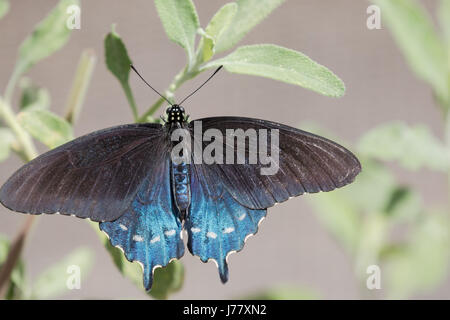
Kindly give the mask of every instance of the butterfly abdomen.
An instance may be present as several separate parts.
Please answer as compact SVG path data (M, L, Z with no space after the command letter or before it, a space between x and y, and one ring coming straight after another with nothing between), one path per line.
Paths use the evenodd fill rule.
M180 164L172 164L171 172L172 184L172 188L175 201L176 205L180 212L185 212L188 208L190 204L191 194L190 190L189 171L189 165L184 162Z

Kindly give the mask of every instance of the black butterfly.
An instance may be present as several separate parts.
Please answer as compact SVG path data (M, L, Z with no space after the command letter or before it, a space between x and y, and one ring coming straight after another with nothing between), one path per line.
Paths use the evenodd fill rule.
M242 250L247 237L257 232L259 222L265 217L267 208L301 194L333 190L352 182L361 169L358 159L347 149L325 138L284 125L269 121L238 117L211 117L188 122L183 107L175 104L167 109L167 120L163 125L152 123L123 125L98 131L76 139L38 157L19 169L0 189L0 202L9 209L28 214L59 213L100 222L100 227L109 237L112 244L123 249L128 260L140 262L144 270L144 285L147 290L151 289L153 272L156 267L165 266L173 259L180 258L184 253L182 230L187 230L189 251L205 262L211 259L217 263L221 280L225 283L228 278L227 257L230 253ZM174 163L171 153L175 145L171 138L175 130L182 129L191 134L191 146L207 147L208 142L195 140L194 126L200 123L202 136L209 128L225 136L230 129L278 131L277 159L273 159L274 152L268 158L277 162L278 169L275 174L265 175L260 172L268 163L251 162L252 141L246 144L244 150L240 150L238 144L231 145L224 142L223 155L231 151L233 159L241 157L241 164L198 163L191 152L181 163ZM271 146L271 136L266 135L264 142Z

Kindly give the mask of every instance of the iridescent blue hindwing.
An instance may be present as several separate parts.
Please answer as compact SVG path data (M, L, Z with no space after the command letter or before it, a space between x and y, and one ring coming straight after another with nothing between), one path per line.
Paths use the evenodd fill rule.
M172 259L181 257L184 253L184 244L181 238L182 225L171 195L169 155L167 155L157 168L145 180L131 206L120 218L112 222L106 222L100 223L100 229L108 235L112 245L120 247L124 250L126 258L130 261L139 261L143 267L144 275L144 287L149 291L152 285L153 273L156 266L166 266Z
M266 216L266 209L250 209L243 206L237 202L225 188L218 178L213 175L214 171L203 165L193 165L191 167L191 195L192 199L191 204L185 225L188 235L188 247L190 252L194 255L199 256L202 261L206 262L210 259L214 259L218 266L221 281L225 283L228 279L227 255L232 252L239 251L243 248L245 241L248 236L257 232L259 222Z

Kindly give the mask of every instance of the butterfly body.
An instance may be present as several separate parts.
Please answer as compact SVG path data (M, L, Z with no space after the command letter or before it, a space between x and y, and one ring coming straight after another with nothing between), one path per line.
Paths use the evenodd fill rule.
M12 210L28 214L61 213L100 222L100 229L108 235L112 245L122 248L127 260L140 262L144 270L144 285L147 290L151 288L154 269L184 255L183 230L188 234L187 246L190 252L205 262L212 260L216 262L222 282L228 281L227 257L230 253L240 251L249 235L255 234L269 207L300 194L332 190L352 182L361 169L358 159L347 149L327 139L290 127L270 121L238 117L213 117L188 122L183 107L175 105L168 108L164 125L151 123L124 125L102 130L76 139L36 158L18 170L0 189L0 202ZM225 137L230 130L265 130L279 132L279 143L273 146L270 155L278 166L278 170L269 175L262 174L263 162L252 163L249 159L251 141L244 149L243 162L239 164L198 162L192 154L183 153L175 158L172 153L178 141L171 136L179 129L188 132L191 149L207 149L209 141L196 141L196 123L202 123L200 136L204 137L209 129ZM215 150L214 154L231 152L233 158L239 158L240 147L223 141L223 148ZM270 145L274 140L270 134L262 138Z
M191 199L190 180L189 169L189 165L183 162L179 164L172 163L171 168L171 179L173 187L172 189L172 193L174 197L176 205L178 209L181 213L183 219L185 216L185 214L189 207Z

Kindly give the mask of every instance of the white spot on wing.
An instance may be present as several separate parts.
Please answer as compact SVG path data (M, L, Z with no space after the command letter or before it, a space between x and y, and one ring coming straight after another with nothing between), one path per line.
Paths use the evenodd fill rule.
M237 219L240 221L242 221L246 216L245 212L244 214L243 214Z
M192 228L191 229L192 234L193 233L197 233L201 231L201 229L199 228L194 227Z
M215 239L217 236L217 234L213 232L207 232L206 236L210 238Z
M142 236L138 235L134 235L133 238L134 241L138 242L142 242L144 240Z
M121 224L119 224L120 228L125 231L129 230L128 229L125 225Z
M235 229L233 227L229 227L227 228L222 232L225 234L227 234L233 232Z
M150 240L150 244L151 242L152 244L156 242L160 241L160 236L158 236Z
M170 230L166 231L163 233L167 236L170 236L175 235L176 232L175 229Z

